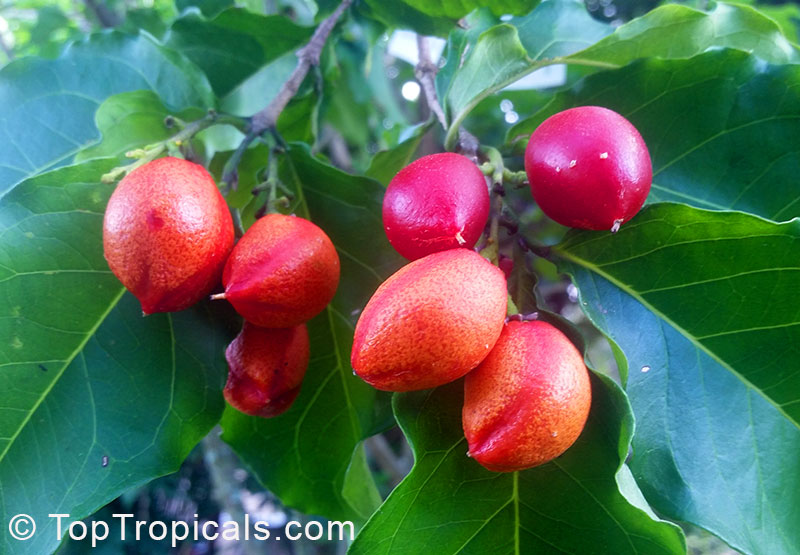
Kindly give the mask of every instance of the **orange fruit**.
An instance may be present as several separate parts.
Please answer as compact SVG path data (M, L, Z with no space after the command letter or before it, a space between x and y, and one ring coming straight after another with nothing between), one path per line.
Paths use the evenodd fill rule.
M134 170L119 182L108 203L103 222L103 237L104 253L110 268L126 288L138 298L145 314L183 310L206 295L218 283L225 261L233 246L234 234L232 219L225 201L208 172L201 166L179 158L167 157L152 161Z
M391 276L379 287L366 306L356 326L351 362L356 373L368 383L381 390L410 391L435 387L459 378L479 364L494 345L502 329L507 307L507 288L504 273L471 249L454 249L431 254L408 264Z
M463 427L468 443L470 456L489 470L500 472L517 471L545 463L561 455L577 440L585 425L591 405L591 388L589 374L581 354L565 335L552 325L543 321L511 321L506 324L495 346L483 362L465 378L464 389L465 395L462 416Z

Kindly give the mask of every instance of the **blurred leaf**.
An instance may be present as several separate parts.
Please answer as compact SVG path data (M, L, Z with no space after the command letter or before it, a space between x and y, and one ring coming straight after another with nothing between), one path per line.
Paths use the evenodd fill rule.
M481 7L489 7L496 15L510 14L519 15L529 12L538 4L538 0L398 0L430 16L458 19Z
M420 545L437 554L472 553L528 553L551 552L580 553L683 553L685 549L681 532L676 526L659 520L631 503L617 489L628 472L622 464L620 445L627 445L631 431L631 414L623 393L610 380L594 377L592 411L581 437L566 453L551 463L521 472L497 473L488 471L466 456L467 444L462 432L461 419L463 384L461 380L436 389L396 395L393 403L398 422L411 443L415 457L415 466L358 535L349 552L355 554L416 552ZM624 480L625 490L636 489L631 480Z
M582 308L591 319L626 355L620 363L637 420L632 469L652 505L664 515L705 527L744 552L796 553L800 547L796 510L800 503L800 473L796 465L786 463L800 458L800 372L800 306L796 293L800 285L800 271L791 263L800 259L800 220L778 224L737 212L711 212L674 204L650 205L616 234L573 231L555 250L562 259L561 269L570 273L579 289Z
M454 144L458 128L468 113L483 99L538 68L555 63L564 63L608 69L617 68L641 57L682 58L701 53L713 47L731 47L750 51L768 61L784 63L798 59L797 49L786 40L775 22L749 7L719 4L710 12L703 12L682 6L668 4L617 28L614 33L587 48L587 41L600 39L610 28L592 20L586 13L582 3L575 0L544 1L529 15L492 28L481 34L462 66L456 73L448 93L448 106L452 119L447 145Z
M169 129L163 124L167 115L175 115L186 120L198 119L204 115L204 111L197 109L189 109L177 114L171 114L154 92L149 90L142 90L122 93L111 96L102 103L95 113L96 127L103 137L100 142L77 153L74 161L80 161L109 156L118 156L123 163L122 154L132 149L167 139L178 131L174 129Z
M373 157L369 167L365 173L368 177L376 180L386 187L391 180L400 170L411 162L425 134L430 129L431 123L425 123L410 129L410 135L393 148L376 153Z
M58 544L54 520L47 517L49 513L69 513L72 519L84 518L128 489L163 474L176 470L185 456L219 419L223 405L221 394L224 366L221 355L227 337L218 320L214 326L204 309L142 318L140 304L123 290L103 259L101 227L105 203L113 188L98 182L99 176L114 165L114 160L100 160L63 168L24 181L0 199L0 321L5 322L0 349L0 463L1 518L4 522L17 513L31 514L38 526L36 538L20 543L7 535L8 527L0 529L0 551L18 553L51 553Z
M329 235L337 248L342 266L342 276L336 297L323 313L310 321L311 362L298 398L290 410L279 417L268 419L247 416L230 409L225 412L222 423L224 431L223 439L233 447L259 480L285 503L301 511L338 519L347 518L364 521L375 507L376 490L362 458L360 443L374 427L375 404L387 399L354 375L349 363L354 326L360 311L379 284L398 267L400 260L385 238L380 217L383 188L373 180L349 175L314 159L304 145L293 144L281 161L279 178L296 194L298 214L311 219Z
M800 88L800 65L768 65L753 56L737 51L714 51L686 60L644 60L619 70L592 75L571 90L555 97L552 102L530 119L514 127L509 134L530 133L545 117L574 105L594 104L614 109L630 120L643 135L653 161L654 183L647 202L680 201L702 208L741 210L775 220L785 220L800 216L800 193L796 178L800 168L800 154L795 147L800 141Z
M429 16L402 1L366 0L358 4L358 9L366 15L383 23L390 28L410 29L424 35L446 36L455 23L453 19Z
M90 36L87 40L72 45L56 61L30 57L15 61L0 70L0 104L3 108L3 117L0 121L0 135L7 146L0 154L0 195L22 179L49 169L70 163L76 153L97 141L98 133L94 125L94 115L97 108L107 97L120 92L135 90L153 90L170 110L178 111L194 106L206 109L213 106L213 96L204 75L190 62L144 35L133 37L114 32Z
M220 108L225 112L246 117L252 116L266 106L278 93L282 85L291 74L297 64L297 58L294 52L289 52L264 66L243 81L226 96L220 100Z
M235 3L234 0L175 0L175 6L180 12L192 8L198 8L202 14L207 17L214 17L225 9L233 7Z
M240 9L228 9L209 20L195 14L185 16L175 21L165 39L166 45L182 53L204 70L216 94L222 98L242 82L267 64L288 53L292 53L309 40L313 29L298 26L288 18L281 16L263 16Z

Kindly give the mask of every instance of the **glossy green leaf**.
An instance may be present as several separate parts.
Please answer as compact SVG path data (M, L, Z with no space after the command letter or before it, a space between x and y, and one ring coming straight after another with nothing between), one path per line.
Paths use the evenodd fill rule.
M102 103L95 113L95 124L102 137L100 142L76 153L75 161L83 161L95 158L120 156L120 163L128 163L132 161L122 158L125 152L167 139L176 133L176 129L168 129L163 122L168 115L174 115L188 121L202 117L204 112L198 109L190 109L178 114L172 114L153 91L142 90L126 92L111 96Z
M180 11L195 9L198 9L201 13L207 17L212 17L226 9L231 7L235 4L234 0L175 0L175 6Z
M460 426L464 384L461 380L433 390L396 395L394 399L395 416L414 449L415 467L358 535L349 552L353 554L407 553L417 551L422 544L430 552L440 554L471 553L682 553L685 549L681 532L677 527L657 519L634 505L619 492L620 482L636 493L622 460L630 433L630 410L620 389L607 379L593 378L592 413L582 435L566 453L551 463L522 472L494 474L467 457L467 444Z
M514 127L510 134L529 133L547 116L575 105L595 104L614 109L630 120L643 135L653 161L654 183L647 202L680 201L702 208L741 210L776 220L786 220L800 215L800 190L795 177L800 169L800 155L795 146L800 140L800 65L767 65L753 56L737 51L714 51L686 60L643 60L620 70L604 72L587 77L580 85L555 97L551 103L529 120Z
M381 22L391 28L411 29L420 34L446 36L456 21L447 18L430 16L402 1L396 1L388 2L384 0L366 0L358 5L358 9L366 15Z
M99 138L94 122L94 114L101 102L111 95L132 90L154 90L170 110L179 111L193 106L207 109L213 105L213 98L206 77L190 62L144 35L134 37L117 33L92 35L84 41L71 45L59 59L47 60L31 57L15 61L0 70L0 103L4 115L0 123L0 135L6 147L0 154L0 194L6 192L12 185L29 176L70 162L76 153Z
M479 8L484 7L491 8L494 13L498 15L511 14L518 15L526 13L533 9L537 4L539 0L398 0L430 16L458 19Z
M299 396L289 411L279 417L268 419L247 416L230 409L223 416L224 440L231 444L256 477L287 504L302 511L338 519L347 518L364 521L376 507L375 487L365 465L356 458L362 456L360 443L374 427L375 403L388 402L386 394L379 393L354 375L349 361L354 327L360 310L377 287L400 263L399 257L391 248L383 232L380 216L383 188L373 180L348 175L313 158L306 147L293 145L279 166L281 181L293 190L299 203L297 210L299 216L309 217L330 236L338 251L342 269L339 291L327 309L309 322L311 361Z
M0 199L0 338L0 497L0 518L5 522L16 513L30 514L37 522L38 533L32 541L19 542L9 537L7 525L0 528L0 551L18 553L53 552L59 541L50 513L68 513L74 519L82 519L129 488L176 469L191 449L219 419L223 405L221 390L224 374L222 351L228 334L201 309L174 314L142 317L138 301L124 292L103 259L101 227L104 207L112 187L99 183L99 176L114 165L114 160L100 160L58 169L24 181Z
M196 14L190 14L175 21L165 39L166 45L182 53L204 70L216 94L221 97L226 95L239 84L267 64L288 53L292 53L308 41L313 29L299 26L284 16L263 16L237 8L227 10L208 20Z
M550 0L543 3L530 14L489 30L481 35L461 68L456 74L448 94L448 103L453 122L448 137L448 144L454 144L458 127L469 112L483 99L538 68L555 63L564 63L603 69L618 68L642 57L682 58L701 53L711 48L728 47L750 51L769 62L784 63L798 59L797 49L788 42L775 22L747 6L717 4L712 12L703 12L682 6L665 5L616 29L613 34L603 38L610 28L594 21L587 15L582 3L574 0Z
M637 421L632 468L651 504L664 515L706 527L740 550L765 553L796 553L800 547L800 532L796 525L800 494L800 470L792 463L800 458L800 307L795 293L800 285L800 220L779 224L737 212L712 212L668 203L649 206L617 234L573 232L555 250L563 260L560 267L571 274L580 292L582 309L624 353L626 360L620 360Z
M394 147L387 150L376 153L371 162L369 167L366 172L366 175L376 180L386 187L393 177L404 167L413 161L416 152L425 134L430 129L430 124L424 124L409 130L411 134Z

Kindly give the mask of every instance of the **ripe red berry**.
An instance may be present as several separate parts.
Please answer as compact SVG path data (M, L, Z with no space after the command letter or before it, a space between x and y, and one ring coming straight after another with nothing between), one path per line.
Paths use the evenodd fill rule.
M305 324L286 329L261 328L245 321L242 331L226 349L226 358L230 370L224 392L225 399L235 408L247 414L264 417L274 417L286 411L298 395L309 361L309 339Z
M632 218L643 205L651 187L652 167L648 150L640 134L630 122L618 113L602 107L586 106L565 110L546 119L532 134L525 152L525 168L530 184L532 195L544 213L557 222L570 227L598 230L617 230L621 224Z
M440 153L422 157L404 168L394 177L387 188L383 203L383 223L388 238L393 247L407 259L414 260L435 252L456 248L474 246L483 231L488 218L490 202L486 181L481 171L466 157L453 153Z
M145 314L183 310L203 297L218 283L225 261L233 246L234 230L231 216L225 201L208 172L200 165L172 156L152 161L136 169L120 181L108 202L103 223L104 254L112 271L127 289L137 297Z

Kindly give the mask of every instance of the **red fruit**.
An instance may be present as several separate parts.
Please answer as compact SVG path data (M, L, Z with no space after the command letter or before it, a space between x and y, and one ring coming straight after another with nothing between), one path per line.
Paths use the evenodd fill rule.
M226 203L208 172L202 166L177 158L167 157L152 161L136 169L120 181L108 202L103 223L103 240L105 257L112 271L127 289L138 298L145 314L182 310L190 306L206 295L218 282L226 259L233 245L234 233L232 219Z
M545 120L532 134L525 153L525 168L530 184L532 195L545 214L562 225L587 229L616 231L622 223L628 221L640 210L650 190L652 178L652 165L646 145L635 127L621 115L602 107L585 106L562 111Z
M491 471L512 472L543 464L561 455L576 441L584 427L591 406L591 386L588 371L579 352L564 334L552 325L542 321L510 321L505 326L495 346L480 366L465 377L465 394L462 419L471 457Z
M411 261L435 252L462 247L470 248L477 242L487 222L490 205L488 190L483 174L467 157L453 153L440 153L423 157L402 169L392 180L387 188L383 203L383 223L389 241L401 255Z
M255 222L235 246L225 266L223 276L224 294L218 298L226 298L247 321L262 327L283 328L297 325L310 319L322 311L332 299L338 286L340 271L340 262L334 246L329 238L318 226L302 218L277 214L268 214Z
M507 307L506 279L501 271L472 250L455 249L429 255L406 265L385 281L374 294L363 311L356 326L351 361L354 371L368 383L381 390L409 391L436 387L461 377L480 363L495 343L503 326Z
M298 395L309 361L309 339L305 324L286 329L262 328L245 322L241 332L227 348L226 357L230 370L224 391L224 395L229 404L241 412L255 416L268 417L276 416L286 411Z

